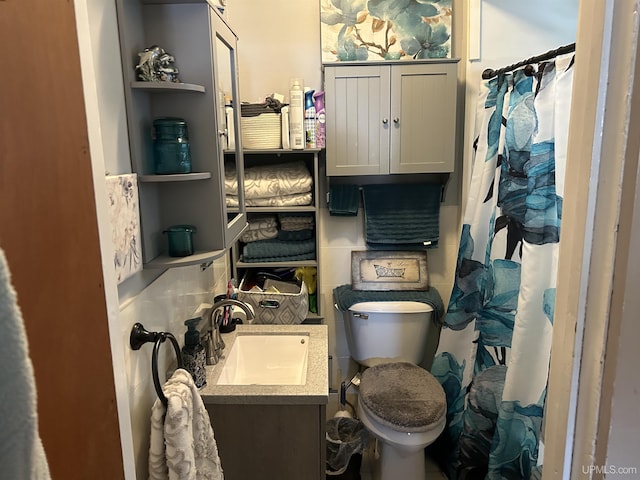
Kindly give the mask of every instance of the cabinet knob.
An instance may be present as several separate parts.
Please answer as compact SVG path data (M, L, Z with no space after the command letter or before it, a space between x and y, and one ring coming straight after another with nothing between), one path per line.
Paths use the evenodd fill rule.
M382 122L385 126L386 125L388 124L388 120L387 118L383 118Z
M398 125L400 120L399 121L399 117L398 119L397 117L393 119L393 122L397 125Z
M221 136L227 137L228 133L226 129L224 130L220 130L218 131L218 135Z

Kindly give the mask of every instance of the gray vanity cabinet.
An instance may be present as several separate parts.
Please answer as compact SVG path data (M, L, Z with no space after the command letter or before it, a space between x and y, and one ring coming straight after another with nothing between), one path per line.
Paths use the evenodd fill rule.
M228 128L227 117L238 126L240 121L238 109L229 116L225 115L225 105L239 99L237 71L236 36L219 14L206 0L116 0L132 169L138 175L144 264L145 268L165 268L206 262L223 255L245 228L247 221L242 198L238 209L226 209L224 188L225 170L232 161L240 186L243 178L243 160L239 128ZM152 127L153 120L161 117L177 117L185 120L188 130L192 168L190 173L158 175L154 173ZM157 44L175 58L175 65L179 70L180 83L157 81L138 81L134 68L140 61L138 52ZM182 224L194 225L197 230L193 237L195 254L185 257L170 257L166 254L168 242L163 232L167 227ZM229 144L228 132L235 132L235 152L224 154Z
M457 60L422 61L410 61L373 64L333 64L324 66L324 82L326 106L326 152L327 172L329 176L398 174L409 173L448 173L454 170L456 127Z
M314 405L206 404L210 417L226 480L272 479L285 480L325 480L325 465L326 457L325 434L326 412L325 405Z

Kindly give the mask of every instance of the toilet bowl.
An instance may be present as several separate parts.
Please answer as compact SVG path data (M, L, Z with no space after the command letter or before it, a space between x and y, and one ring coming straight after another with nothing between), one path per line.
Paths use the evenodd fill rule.
M446 421L446 398L442 387L435 377L417 365L422 359L428 335L438 335L438 329L431 323L432 309L429 305L418 302L363 302L353 305L345 314L345 324L349 346L353 358L366 368L362 373L359 389L358 410L360 419L365 426L377 439L379 458L374 475L382 480L413 479L424 478L425 466L424 449L442 434Z

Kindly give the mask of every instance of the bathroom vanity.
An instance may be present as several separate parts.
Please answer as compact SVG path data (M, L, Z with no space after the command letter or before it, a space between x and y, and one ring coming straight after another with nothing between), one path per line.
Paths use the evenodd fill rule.
M326 325L240 325L234 332L222 335L226 345L223 356L217 365L207 367L207 384L200 392L210 416L226 480L242 480L252 478L276 478L284 480L325 479L325 437L326 405L328 401L328 329ZM234 348L239 336L288 337L297 342L307 342L306 354L301 358L298 351L289 354L289 347L278 345L273 357L285 362L296 362L295 369L302 368L302 375L282 381L268 372L257 379L247 375L232 375L242 371L244 361L249 369L258 369L249 363L251 355L246 350L255 349L258 356L272 369L278 369L278 365L271 366L270 347L265 343L247 344L241 356Z

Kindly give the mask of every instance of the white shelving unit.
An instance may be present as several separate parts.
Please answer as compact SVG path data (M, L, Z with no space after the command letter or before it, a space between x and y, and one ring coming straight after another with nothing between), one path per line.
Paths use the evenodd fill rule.
M234 276L240 281L248 270L262 271L276 269L296 268L303 266L315 267L317 271L317 285L320 286L319 238L318 228L319 216L319 162L321 149L292 150L288 149L277 149L273 150L244 150L246 168L257 165L276 164L303 160L313 178L312 197L312 204L307 206L273 207L246 207L247 215L250 221L252 214L261 214L270 213L274 214L307 212L314 216L315 225L314 229L315 241L315 258L311 260L288 262L244 262L240 261L242 245L239 241L234 245L232 258L233 264ZM317 291L317 313L309 313L306 321L310 323L320 323L323 318L319 299L320 295Z

